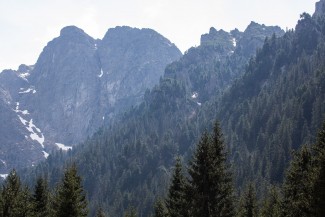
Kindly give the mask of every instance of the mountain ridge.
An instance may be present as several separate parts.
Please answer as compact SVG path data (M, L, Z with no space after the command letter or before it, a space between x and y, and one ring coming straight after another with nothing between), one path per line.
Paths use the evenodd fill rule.
M181 56L181 52L168 40L153 30L152 31L126 27L118 33L119 37L110 38L110 44L105 44L105 40L94 39L77 26L67 26L60 31L60 35L49 42L44 48L35 65L30 67L22 64L18 70L4 70L0 75L0 85L6 92L6 97L4 101L10 99L11 109L6 110L6 116L15 117L18 128L26 129L16 131L21 132L16 136L24 140L14 143L5 140L1 143L3 150L15 152L22 147L18 143L25 144L26 147L38 147L34 154L26 156L18 155L28 163L19 164L0 154L0 159L7 158L7 166L0 167L0 172L4 172L13 167L33 166L41 159L48 156L51 151L60 148L63 143L68 147L77 144L95 132L106 122L112 121L116 116L141 100L145 90L158 82L165 66ZM116 43L127 48L124 52L108 52L102 49L111 47ZM113 74L119 75L124 74L124 79L129 76L138 77L137 83L127 80L123 83L121 77L112 77L107 74L108 69ZM125 68L119 70L120 62L115 61L103 70L107 60L112 58L122 61ZM125 36L127 31L132 33L134 37ZM39 156L31 161L30 156ZM132 61L136 55L139 59ZM145 63L147 68L141 68ZM4 125L0 127L5 128L10 127ZM143 48L139 45L148 45Z
M41 167L51 171L48 175L51 184L56 183L59 176L57 167L63 166L58 160L71 157L80 167L80 172L85 175L84 186L88 191L90 200L94 200L90 207L95 207L97 199L101 201L107 201L102 207L110 211L110 216L122 215L122 211L125 204L134 204L138 197L137 193L141 192L146 194L145 199L139 206L143 213L149 213L151 209L149 205L153 203L155 196L163 193L164 186L168 183L169 169L173 162L173 156L177 153L186 156L190 155L190 151L196 141L196 136L202 132L202 126L195 122L197 116L204 115L205 104L211 100L220 97L233 81L240 78L251 56L244 56L235 49L233 41L229 40L227 32L226 39L221 41L226 43L213 42L206 45L204 43L198 47L189 49L179 60L172 63L166 67L164 76L160 79L159 84L145 92L144 102L128 111L115 124L106 126L71 152L69 156L56 153L47 160ZM262 47L264 39L255 43L245 45ZM93 186L102 186L105 192ZM96 183L102 179L106 179L104 183ZM253 40L254 35L246 37ZM273 33L265 36L272 37ZM228 51L230 46L233 53ZM86 175L89 171L93 175ZM112 202L116 205L111 208ZM280 36L285 32L280 31ZM94 181L94 176L99 178ZM256 28L263 28L261 25Z

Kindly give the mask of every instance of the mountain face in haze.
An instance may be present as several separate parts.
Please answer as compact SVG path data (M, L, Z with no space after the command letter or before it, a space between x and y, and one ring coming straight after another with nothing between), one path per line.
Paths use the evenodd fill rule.
M73 150L70 155L77 164L84 179L84 185L87 190L93 212L99 201L105 201L102 207L112 216L122 216L127 206L135 205L144 216L149 216L155 197L163 192L168 181L170 169L175 155L189 156L198 136L207 125L202 124L208 117L211 122L215 116L210 116L212 109L207 110L205 105L221 97L224 91L228 90L234 81L241 78L245 70L246 65L255 53L253 52L249 55L243 55L242 50L249 51L262 47L266 37L271 38L273 34L281 36L285 33L277 27L266 27L262 25L250 25L243 33L236 30L229 33L211 28L209 33L202 36L201 43L199 47L189 49L179 60L172 63L167 66L163 77L156 86L146 92L142 103L123 115L118 122L97 132L94 136ZM32 173L40 174L46 171L51 171L47 176L52 184L57 183L58 171L63 168L62 160L63 156L59 153L56 155L50 156L48 160L35 169ZM256 40L255 32L265 32L264 39ZM245 43L241 40L255 41L251 43ZM274 31L264 31L263 28L276 30ZM143 196L139 202L139 195ZM205 117L198 120L201 116Z
M0 145L2 146L1 150L8 150L0 153L0 158L5 164L0 168L0 172L4 172L11 168L31 165L48 156L48 152L59 147L66 149L77 144L98 130L105 122L109 123L119 114L123 113L131 106L140 103L146 89L150 88L157 84L164 71L165 66L181 56L181 52L168 40L153 30L147 29L138 29L127 27L118 27L108 30L103 40L95 40L78 27L70 26L62 29L59 36L47 44L40 55L36 64L32 67L21 65L17 71L5 70L0 75L1 105L1 123L9 123L0 127L0 132L3 132ZM19 153L29 149L32 154L19 155Z
M257 49L262 47L265 39L272 37L273 34L277 36L281 36L285 33L280 27L274 26L266 26L251 22L243 33L236 29L229 32L222 30L217 30L212 27L208 34L201 35L201 43L199 47L189 49L180 61L176 61L168 66L165 71L165 77L179 80L185 83L186 91L192 95L195 94L195 99L201 103L203 103L210 99L212 95L220 95L232 82L234 80L241 77L250 58L255 55Z

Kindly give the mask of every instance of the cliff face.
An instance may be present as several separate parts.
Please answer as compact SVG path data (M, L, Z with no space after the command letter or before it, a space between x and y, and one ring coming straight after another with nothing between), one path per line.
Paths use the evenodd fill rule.
M325 2L324 0L320 0L320 1L315 3L315 10L316 8L314 15L315 16L319 16L325 14Z
M7 122L10 124L0 126L0 132L6 136L1 138L1 145L7 147L9 153L0 153L0 159L8 159L2 170L4 172L11 167L18 167L29 166L46 157L51 151L63 145L72 146L77 144L98 130L104 123L112 120L115 116L141 101L146 89L150 88L157 84L167 65L181 56L181 52L168 40L153 30L147 29L136 29L128 27L117 27L108 31L103 40L95 40L78 27L70 26L62 29L59 36L47 44L34 67L22 65L17 71L11 70L6 70L0 74L1 100L1 123ZM31 153L24 156L17 155L18 161L14 159L15 153L31 149Z

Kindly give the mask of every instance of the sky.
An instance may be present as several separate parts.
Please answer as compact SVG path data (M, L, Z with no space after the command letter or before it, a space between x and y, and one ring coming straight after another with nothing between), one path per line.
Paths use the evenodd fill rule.
M20 64L34 65L38 57L47 43L60 34L60 30L65 26L74 25L82 29L92 37L102 39L109 28L113 28L117 26L128 26L140 28L152 28L167 38L183 52L194 46L199 45L201 35L207 33L211 27L228 31L237 28L243 32L251 21L267 25L277 25L284 29L289 28L294 28L301 14L305 12L313 14L317 0L233 0L0 0L0 72L4 69L17 69Z

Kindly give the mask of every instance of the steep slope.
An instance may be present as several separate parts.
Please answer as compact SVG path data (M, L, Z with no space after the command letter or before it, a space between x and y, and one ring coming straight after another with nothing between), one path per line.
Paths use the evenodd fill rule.
M151 29L138 29L123 26L108 30L105 36L98 46L98 52L101 65L101 74L99 76L101 79L101 95L100 106L108 118L116 115L117 111L121 112L133 105L137 104L143 100L143 96L146 89L150 89L159 82L159 78L163 75L163 71L166 65L181 57L179 50L168 40Z
M24 93L28 84L24 77L27 76L27 71L31 69L30 67L22 65L17 72L12 70L6 70L2 72L1 79L6 82L0 83L0 119L2 124L0 128L0 147L1 153L0 162L0 173L5 174L7 173L8 169L12 167L13 163L18 167L24 167L27 165L35 165L48 154L43 150L43 146L39 143L41 136L30 119L27 121L29 114L28 110L21 109L21 105L15 99L19 98L20 93Z
M117 27L113 29L109 29L103 40L94 40L82 30L74 26L70 26L62 29L59 36L50 42L44 49L34 67L21 66L18 71L9 70L0 73L0 84L10 97L11 116L16 120L20 119L16 110L26 111L20 125L14 125L10 127L17 128L13 132L23 125L28 131L38 135L37 141L44 152L50 152L54 149L60 148L67 149L79 143L98 130L103 124L112 122L116 116L142 101L145 90L158 83L166 65L180 57L181 53L171 42L153 30L147 29L138 29L127 27ZM29 157L20 155L18 161L13 158L7 161L6 170L16 167L31 166ZM22 143L14 143L4 140L2 144L10 148L12 154L20 150ZM29 148L35 145L29 141L23 141L24 147ZM36 152L31 156L38 155L38 159L44 159L47 155L39 155L40 152ZM3 131L9 131L8 125L2 125ZM23 135L30 137L29 132ZM21 161L26 163L17 164ZM0 155L0 159L5 156Z
M269 182L278 183L283 181L284 169L291 158L291 150L299 148L302 144L313 142L316 131L321 125L325 111L324 107L325 99L324 84L325 67L324 63L325 55L324 14L314 15L313 19L309 14L303 14L294 31L287 32L284 36L278 39L273 37L266 41L263 47L257 54L256 58L251 60L244 77L233 85L229 92L225 94L222 100L210 107L217 113L217 117L221 120L228 136L228 140L232 147L233 159L237 166L238 185L250 179L259 179L258 183ZM246 178L244 174L250 174Z
M233 80L242 74L246 64L250 57L237 54L232 34L222 30L218 31L212 28L207 35L202 36L202 44L196 48L192 48L179 60L169 65L165 71L165 75L155 87L147 91L144 97L145 101L119 119L119 122L100 131L93 137L79 147L72 151L71 155L78 164L85 179L84 185L88 191L91 202L92 212L99 205L106 209L113 216L121 216L128 206L134 206L139 208L144 216L149 214L155 197L163 192L168 181L169 169L176 154L186 155L191 153L191 149L202 130L206 127L201 124L201 120L196 123L195 118L200 113L203 103L220 97L224 89L228 87ZM47 174L52 184L56 183L59 169L63 166L62 159L68 156L56 155L51 157L33 172L51 171ZM254 35L249 35L248 30L243 33L239 33L253 40ZM274 33L284 34L279 28L265 27L275 29ZM262 25L252 27L263 29ZM139 201L140 193L144 197ZM273 32L263 37L271 36ZM264 39L259 44L262 46ZM104 204L98 204L100 200Z

